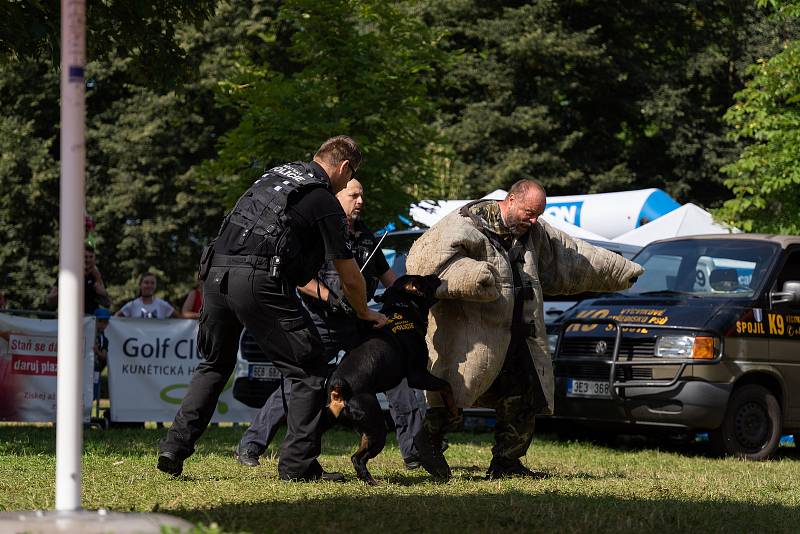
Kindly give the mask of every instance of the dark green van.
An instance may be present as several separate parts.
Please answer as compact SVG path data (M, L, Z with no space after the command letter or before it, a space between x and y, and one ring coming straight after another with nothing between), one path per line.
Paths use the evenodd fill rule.
M766 459L776 450L782 434L800 433L800 237L750 234L699 236L666 240L647 245L634 259L647 270L630 290L584 301L564 314L549 330L556 380L555 420L563 426L575 425L623 433L658 433L691 435L706 431L716 451L749 459Z

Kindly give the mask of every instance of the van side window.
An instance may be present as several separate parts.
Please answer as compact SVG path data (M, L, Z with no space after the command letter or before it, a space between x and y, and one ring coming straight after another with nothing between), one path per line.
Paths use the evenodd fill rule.
M789 254L786 262L778 275L775 287L777 291L781 291L785 282L790 281L800 281L800 250L795 250ZM797 304L790 305L786 304L779 304L778 307L783 307L800 308Z

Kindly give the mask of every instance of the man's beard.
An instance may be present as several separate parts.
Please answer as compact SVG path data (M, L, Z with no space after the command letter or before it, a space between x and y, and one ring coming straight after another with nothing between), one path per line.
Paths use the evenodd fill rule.
M521 220L509 217L510 221L504 222L511 233L515 238L519 238L523 236L529 231L530 225Z

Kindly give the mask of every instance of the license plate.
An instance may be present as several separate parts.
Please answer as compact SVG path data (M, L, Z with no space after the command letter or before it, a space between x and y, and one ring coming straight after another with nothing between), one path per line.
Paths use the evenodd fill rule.
M572 379L570 378L567 382L567 397L583 397L606 398L611 398L609 381L593 381Z
M277 368L270 364L249 364L248 377L257 380L274 380L282 378Z

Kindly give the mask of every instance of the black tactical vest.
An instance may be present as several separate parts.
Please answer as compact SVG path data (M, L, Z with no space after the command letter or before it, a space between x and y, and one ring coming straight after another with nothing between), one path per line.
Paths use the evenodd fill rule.
M292 262L301 250L301 243L297 242L297 238L291 230L285 211L289 202L295 199L300 191L316 187L327 187L328 183L323 179L316 177L311 167L303 162L295 162L270 169L259 178L239 199L227 218L226 224L232 224L242 228L239 232L239 244L243 244L251 233L263 238L265 255L271 257L279 257L283 266Z
M359 267L363 267L376 247L377 241L369 230L362 224L356 223L355 234L350 234L348 237L354 257ZM331 290L338 296L342 297L343 293L341 281L332 261L327 260L319 272L319 279ZM368 301L372 299L379 283L379 277L371 274L371 270L368 265L363 271L366 287L366 300Z

